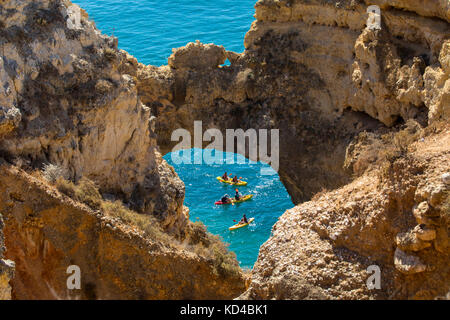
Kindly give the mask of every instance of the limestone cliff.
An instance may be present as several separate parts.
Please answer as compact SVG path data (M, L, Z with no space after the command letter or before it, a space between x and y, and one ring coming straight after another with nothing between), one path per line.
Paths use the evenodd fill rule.
M347 145L347 157L341 168L350 168L355 177L351 183L298 206L282 215L273 229L273 235L262 247L254 269L251 287L241 298L327 298L359 299L363 298L418 299L448 298L450 276L448 267L449 255L448 186L450 87L448 62L450 41L449 6L447 1L416 2L412 1L262 1L256 4L256 20L246 38L247 51L267 49L259 43L269 34L274 33L279 37L298 32L297 41L302 41L301 47L291 39L286 46L289 53L284 56L286 60L305 65L321 80L324 90L314 97L314 108L331 115L335 112L340 115L346 109L363 112L389 126L395 126L398 120L415 119L423 125L438 123L443 129L422 137L420 142L410 145L406 142L399 143L408 133L400 133L393 142L401 151L401 155L389 156L389 166L370 170L373 155L358 144L342 142ZM365 24L368 17L366 10L368 4L379 4L381 8L381 29L366 28ZM377 264L381 269L381 290L370 290L365 283L369 276L366 268ZM376 136L386 131L387 127L373 131ZM378 141L374 149L389 148ZM318 92L315 85L306 96ZM353 153L359 160L347 159ZM332 168L321 168L326 174Z
M51 163L67 169L67 178L76 182L85 176L97 183L104 198L122 201L129 208L158 217L165 230L182 240L191 226L183 209L184 185L160 156L172 148L171 133L180 127L193 131L194 120L202 120L204 128L280 129L280 177L297 206L285 213L274 227L273 236L263 245L252 275L250 287L240 298L275 298L280 299L325 298L365 299L370 298L433 298L445 296L449 290L448 247L448 194L450 33L448 1L397 1L260 0L256 4L256 19L245 38L245 52L238 54L218 46L196 42L175 50L165 67L145 66L117 47L116 39L101 35L83 11L79 22L69 1L28 1L11 0L1 2L0 41L0 152L9 163L2 166L0 208L6 217L6 256L17 262L13 288L16 297L47 298L73 298L62 286L62 269L75 262L88 272L89 286L75 298L184 298L233 297L244 291L242 274L219 280L210 261L192 251L174 248L128 232L127 225L117 224L106 216L62 197L53 187L28 176L30 171ZM366 284L367 266L378 265L382 271L381 290L369 290ZM380 28L366 27L371 3L381 7ZM185 274L197 269L203 290ZM403 128L404 123L414 123L414 134ZM170 270L166 277L160 274L161 270ZM230 66L222 66L228 58Z
M424 223L414 218L415 207L426 206L430 199L422 196L424 188L434 190L443 197L448 187L440 182L440 175L446 174L448 158L448 122L450 113L449 48L450 44L449 7L447 1L377 1L261 0L256 3L256 19L245 39L245 52L240 54L229 52L224 48L197 42L173 51L168 66L158 67L139 65L137 75L138 92L143 102L151 108L157 118L156 130L162 151L167 153L174 144L169 138L173 130L181 127L193 131L193 120L202 120L205 128L255 128L280 129L280 177L296 204L306 201L321 190L335 190L314 201L302 204L284 214L274 228L274 234L262 248L254 270L250 288L241 298L347 298L432 298L446 295L449 289L448 258L448 235L447 206L437 202L432 207L434 223ZM409 145L401 146L402 154L393 164L392 181L378 181L381 170L370 170L373 156L362 151L366 146L357 140L368 131L377 137L374 148L388 148L381 137L390 132L397 132L408 119L425 127L434 124L445 127L439 135L430 134L422 146L435 142L444 146L429 155L418 147L417 154L410 154ZM368 290L366 267L377 263L383 270L383 290ZM373 13L367 13L369 4L378 4L381 9L380 28L367 27L366 22ZM228 58L231 66L221 66Z
M3 192L0 202L0 212L5 219L4 233L6 252L1 234L0 259L4 256L14 261L17 270L11 283L13 298L22 299L181 299L211 299L234 298L245 290L244 280L235 258L223 249L222 243L188 220L188 210L184 206L184 185L172 168L162 158L156 140L155 119L150 109L141 102L136 85L137 63L124 52L117 49L117 39L101 34L82 9L66 0L37 1L8 0L0 2L0 157L1 164L0 187ZM56 191L54 185L58 177L69 186L88 181L100 189L92 191L110 206L120 203L119 207L137 220L135 227L128 221L116 221L99 208L80 205L80 196L69 199ZM13 261L0 260L0 298L9 298L10 290L9 284L13 269ZM81 291L71 291L66 288L67 266L80 265L84 283ZM153 230L162 227L164 244L153 236L139 234L146 226ZM234 272L225 272L223 253L229 260L226 266ZM199 240L192 240L191 230L197 230ZM49 169L45 180L41 172L49 168L55 171L51 176ZM136 219L134 211L145 215Z
M182 183L162 159L157 148L150 109L143 105L138 97L135 83L125 53L117 51L117 40L101 34L82 10L79 25L71 21L77 19L75 6L66 1L11 1L0 3L1 18L0 37L1 66L0 75L3 84L0 89L0 150L9 160L20 159L22 165L35 168L50 163L66 168L69 178L77 180L83 176L88 177L100 185L102 192L116 195L139 211L159 215L168 229L179 232L186 223L182 210L184 187Z
M139 65L137 84L142 101L151 108L157 118L156 129L159 144L163 152L167 152L175 144L169 140L171 132L180 127L193 130L193 120L202 120L205 128L256 128L280 128L280 177L296 203L307 200L323 188L335 188L351 181L350 172L343 169L346 148L350 140L362 131L382 129L414 118L423 124L449 118L449 70L448 66L449 28L447 21L396 9L395 5L382 9L381 30L364 28L368 17L366 4L361 1L259 1L256 5L256 19L245 39L245 52L241 54L227 52L224 48L194 43L174 51L168 66L156 67ZM428 15L435 12L440 19L445 11L441 5L427 11ZM219 67L228 58L231 66ZM397 3L403 10L408 8Z
M4 225L3 220L0 214L0 300L7 300L11 299L11 289L10 282L14 275L14 262L10 260L3 259L4 254L5 250L3 229Z
M246 47L250 49L257 46L257 39L271 30L279 34L299 29L299 36L307 44L298 51L291 47L289 59L309 65L321 78L329 91L325 98L319 99L318 103L321 109L333 107L338 112L350 107L354 110L364 112L390 126L394 123L399 116L405 120L415 116L421 108L426 108L429 120L448 117L448 110L444 110L444 106L449 102L447 82L449 72L447 59L449 42L449 5L447 1L428 1L420 4L407 1L291 1L266 0L256 3L256 20L246 38ZM369 16L366 12L369 4L379 4L381 8L381 29L365 28ZM444 20L429 17L438 17ZM326 45L322 42L326 39Z
M389 163L369 170L346 186L323 194L284 213L273 228L273 235L261 248L254 270L250 289L240 298L247 299L423 299L447 298L450 291L449 244L449 193L450 189L448 167L449 160L450 130L448 126L441 133L426 137L410 146L414 151L405 156L391 159ZM372 274L369 266L376 266L380 271L380 288L369 289L366 282Z
M5 215L6 256L16 262L16 274L12 281L14 299L228 299L233 298L245 289L241 273L218 273L212 266L213 261L191 250L183 249L177 242L166 237L150 237L137 228L101 211L95 211L61 194L57 189L13 166L3 163L0 166L1 177L0 182L0 209ZM81 289L68 290L67 283L67 268L72 265L80 267Z

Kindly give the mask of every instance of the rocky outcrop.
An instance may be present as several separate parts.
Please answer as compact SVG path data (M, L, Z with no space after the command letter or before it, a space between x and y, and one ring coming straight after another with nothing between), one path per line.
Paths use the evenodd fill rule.
M285 213L274 227L273 235L261 248L249 289L241 298L345 298L432 298L446 295L448 289L448 184L442 182L448 161L449 77L449 9L447 1L435 1L425 6L419 1L387 1L259 0L256 5L256 19L245 39L245 53L239 54L211 44L192 43L173 52L166 67L144 66L125 52L117 50L117 40L100 34L82 11L80 20L68 1L28 2L12 0L1 3L0 42L0 77L4 85L0 89L0 152L10 162L30 171L50 162L68 170L68 177L75 181L85 176L97 183L105 197L119 199L133 209L156 216L167 231L182 239L188 222L183 210L184 185L161 157L177 143L171 140L172 131L181 127L193 132L194 120L202 120L204 129L280 129L280 177L297 206ZM13 283L20 297L33 297L40 290L46 298L73 297L64 290L61 272L68 263L68 252L75 252L76 261L87 271L91 286L77 298L179 298L230 297L242 290L241 277L232 284L220 282L200 258L149 244L141 238L122 239L124 232L102 226L104 218L60 200L58 195L45 195L45 207L22 193L29 179L11 169L4 169L2 204L9 220L6 226L7 256L16 261L17 275ZM428 135L425 145L413 154L403 145L401 156L389 157L390 167L376 167L368 150L386 147L379 135L397 129L410 118L424 126L444 123L445 130ZM366 285L367 269L375 264L382 269L381 289L372 290ZM380 26L367 26L367 18L375 18L376 13L366 13L369 3L381 6ZM184 271L201 270L205 289L198 289ZM22 188L11 192L6 180L8 175L23 182ZM123 257L133 263L132 270L123 265ZM306 202L323 189L333 190ZM165 280L156 270L170 270ZM78 226L73 230L66 227L65 220ZM90 251L82 246L87 243L95 244ZM39 265L35 272L28 263ZM37 280L44 275L47 285ZM147 287L133 281L140 278ZM53 263L57 268L47 275ZM221 66L228 58L230 66ZM128 278L135 273L143 277Z
M6 257L16 262L16 272L12 283L13 297L19 299L159 299L199 299L234 298L246 288L239 270L234 276L219 276L212 260L183 249L181 243L191 226L184 202L184 185L172 168L162 158L156 140L155 119L150 108L141 103L136 84L137 60L117 48L117 39L100 33L84 11L69 1L29 1L9 0L0 2L0 159L2 163L0 185L4 194L0 201L0 212L5 215ZM119 225L98 213L63 198L43 181L38 182L24 172L41 171L46 168L53 168L63 177L76 183L83 179L90 179L98 187L104 199L121 202L125 207L157 218L159 224L180 247L164 246L130 231L131 226ZM66 269L71 264L80 265L85 281L82 291L68 291L66 285ZM0 262L0 296L8 298L12 262ZM184 62L185 56L179 52L173 62L175 66ZM215 47L204 53L216 55ZM12 163L20 169L10 169Z
M1 177L0 182L0 212L4 213L6 221L4 230L6 241L6 256L16 261L16 274L12 282L14 299L230 299L235 297L245 289L244 280L241 273L217 273L208 259L192 251L181 249L181 245L146 236L138 229L100 211L94 211L59 193L55 188L16 168L4 163L0 166ZM69 266L78 266L80 270L80 289L69 288L67 285L71 272L67 272Z
M365 3L377 5L384 9L394 8L409 11L415 12L421 16L430 17L437 17L449 21L450 19L450 4L446 1L428 1L425 5L422 1L388 0L375 0L373 1L365 1Z
M39 1L27 2L10 0L0 4L1 13L0 44L1 61L0 76L3 82L0 91L0 150L9 160L19 159L24 167L40 168L48 162L66 169L71 179L77 180L83 176L88 177L99 185L103 193L116 195L138 211L158 215L168 230L180 233L186 223L182 210L184 186L173 171L161 158L157 148L150 109L143 105L138 96L127 55L117 50L117 39L102 35L79 7L65 1ZM80 19L77 24L77 8L80 13Z
M225 63L226 59L227 59L226 52L223 46L217 46L213 44L204 45L198 41L194 43L190 43L185 47L174 49L172 54L168 60L168 65L174 69L205 69L216 68Z
M341 111L349 107L355 110L364 112L390 126L400 115L404 120L413 117L423 105L428 109L428 115L430 119L448 116L442 105L448 102L444 87L449 75L443 58L446 54L449 36L448 31L448 22L437 19L431 19L392 9L396 7L413 10L419 7L428 7L421 5L407 6L398 2L384 1L381 7L381 29L365 28L368 17L366 4L359 1L345 1L337 3L322 1L269 1L258 1L256 8L256 20L246 38L246 47L251 48L257 39L269 30L275 30L279 33L297 29L309 45L303 50L292 51L291 59L304 63L320 74L328 89L331 103L337 109ZM443 96L429 99L437 88ZM321 45L321 39L329 39L326 46ZM328 102L324 101L323 107L330 106ZM436 2L445 7L444 1Z
M274 227L272 237L261 247L258 259L253 269L251 287L241 298L248 299L430 299L446 297L450 291L449 244L449 185L443 183L441 177L447 173L449 157L450 127L415 144L417 150L406 157L394 160L389 166L370 170L344 187L325 193L309 202L304 203L284 213ZM380 288L370 288L367 284L371 275L370 266L376 266L380 272Z
M365 28L367 6L361 1L345 1L337 3L325 1L268 1L258 1L256 8L256 20L246 38L246 48L250 51L269 31L281 34L298 30L305 45L301 49L293 50L287 58L305 64L319 75L327 90L318 101L318 109L334 108L338 114L347 108L365 113L389 126L393 126L399 117L404 120L414 118L425 124L443 121L445 130L439 135L426 139L415 154L394 162L388 174L392 180L380 179L380 172L365 173L371 160L371 154L361 152L359 160L346 159L344 163L351 162L353 171L359 178L347 185L286 212L273 229L273 235L262 247L254 269L251 287L241 298L324 298L365 299L369 298L428 299L448 296L449 289L448 246L448 205L443 204L449 188L439 178L449 168L444 164L448 162L449 76L447 64L449 39L448 4L444 1L436 1L430 6L408 1L379 1L381 8L381 29ZM370 290L366 283L370 275L367 271L372 264L382 269L380 290ZM431 205L431 194L435 194L436 201ZM355 146L350 143L347 153Z
M3 259L5 250L3 230L4 224L3 219L0 213L0 300L11 300L11 289L10 282L14 275L14 269L15 265L13 261Z
M217 128L223 132L228 128L280 129L280 177L296 204L305 201L323 189L337 189L336 193L326 193L323 199L303 204L287 212L274 227L274 234L262 248L254 270L251 287L242 298L432 298L447 293L448 271L443 263L449 259L447 253L437 250L431 237L439 232L429 225L418 221L414 226L413 207L421 203L414 200L414 190L420 190L418 179L414 178L417 163L397 163L399 176L392 185L379 185L377 173L366 174L371 155L366 153L367 158L349 158L352 148L361 151L354 143L361 132L370 132L377 135L396 129L403 122L413 118L424 126L440 122L447 123L449 118L448 27L448 6L444 0L425 6L417 2L397 1L366 2L362 1L305 1L261 0L256 3L256 19L245 39L245 52L241 54L226 52L232 65L221 67L216 62L200 68L184 60L183 65L156 67L139 65L137 75L138 91L143 101L155 113L158 142L163 152L169 152L175 143L170 141L172 131L181 127L193 131L193 120L202 120L204 129ZM379 265L383 271L382 290L369 290L366 285L367 268L373 264ZM380 27L367 27L369 4L379 4L381 8ZM190 49L198 61L204 56L197 43L178 50L186 55ZM429 168L420 179L436 175ZM217 46L217 61L223 58L223 51ZM432 165L433 159L428 159L419 165ZM440 221L440 230L445 229L445 222ZM442 150L439 156L442 161L446 151ZM445 215L445 209L440 209L439 216ZM439 273L444 274L441 280L436 280ZM324 218L320 223L316 221L318 216ZM420 280L412 278L418 272ZM429 271L430 264L436 271Z
M228 128L280 129L280 176L295 203L307 200L323 188L336 188L351 181L350 173L342 168L346 148L350 140L362 131L372 131L413 118L425 123L448 119L448 69L447 65L449 38L447 21L429 17L434 14L441 18L447 13L441 5L429 9L427 14L417 9L417 5L398 2L389 7L383 2L381 16L381 29L365 28L368 17L366 4L361 1L281 1L269 0L256 3L256 19L245 39L246 51L242 54L225 52L223 48L193 43L176 51L169 59L169 66L157 67L139 65L137 76L137 87L142 100L157 117L156 130L161 151L168 152L176 143L171 141L171 132L180 127L193 131L193 120L202 120L205 128L217 128L223 131ZM219 67L225 56L229 58L231 66ZM205 66L198 66L199 61L204 61ZM410 13L395 8L408 9Z

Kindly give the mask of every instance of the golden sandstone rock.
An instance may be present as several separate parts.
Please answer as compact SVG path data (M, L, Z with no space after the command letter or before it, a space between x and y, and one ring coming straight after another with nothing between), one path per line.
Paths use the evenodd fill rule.
M5 255L16 263L16 272L11 281L16 299L231 299L246 288L242 274L219 274L214 271L208 258L177 246L175 241L171 244L159 238L146 236L132 226L120 220L76 202L58 192L55 188L15 167L2 163L0 167L1 176L0 183L0 210L8 220L3 229L6 248ZM81 289L67 290L67 268L72 265L78 266L81 271ZM5 277L2 259L0 261L0 295L4 292L3 287ZM13 199L12 204L8 205L8 199ZM11 277L12 272L5 273Z
M446 59L448 50L448 22L438 18L382 8L382 30L365 29L367 5L357 1L342 1L338 3L318 1L269 1L256 2L256 19L245 38L245 52L239 55L233 53L231 66L218 67L224 56L232 56L221 48L192 42L187 47L176 49L171 59L196 55L198 59L186 58L170 68L139 65L137 85L142 101L160 115L156 129L159 145L163 153L167 152L176 144L170 140L170 133L180 127L193 131L193 120L201 120L209 128L284 128L280 133L280 177L296 203L307 200L323 188L335 188L351 181L351 176L340 164L344 161L348 138L383 125L392 126L409 119L418 119L422 123L448 121L448 75ZM440 5L427 12L443 15ZM393 7L408 8L407 3L396 2ZM196 61L206 61L204 66L191 65ZM414 11L418 8L416 3L409 8Z
M397 269L401 272L405 274L411 274L418 273L422 272L426 270L426 265L423 264L420 260L420 259L412 255L408 255L404 252L401 250L397 248L395 252L394 263Z
M424 225L417 225L414 229L414 233L416 234L418 238L422 240L429 241L434 240L436 237L436 232L434 229L428 228Z
M184 185L172 168L163 160L156 141L154 116L151 109L143 104L138 94L136 80L138 63L133 57L117 49L117 39L102 35L81 9L80 25L72 23L73 5L68 1L22 1L10 0L0 2L0 10L12 13L1 17L0 40L0 138L1 162L13 163L28 171L41 170L49 163L65 171L69 179L75 182L85 178L94 181L103 195L122 202L137 212L155 217L158 223L177 243L185 238L190 224L184 206ZM8 223L4 229L7 246L5 257L13 259L18 269L12 282L15 298L51 299L64 298L170 299L233 298L246 288L240 271L224 282L215 272L214 262L191 251L178 248L166 249L147 243L145 237L129 234L116 226L112 229L102 222L100 217L58 196L50 186L34 182L24 173L9 171L7 164L1 168L0 185L7 196L0 201L0 212L8 216ZM66 268L75 260L80 266L88 285L84 292L66 292ZM12 273L1 264L0 298L7 298L8 287L4 287ZM22 249L30 254L23 257Z
M66 18L69 1L34 1L34 5L49 11L49 21L36 20L31 31L18 34L36 8L21 1L2 1L2 9L16 9L14 16L2 20L0 75L0 151L7 164L2 165L0 210L10 218L5 227L7 256L17 264L12 289L22 298L68 298L61 277L73 254L91 282L81 298L230 298L255 299L430 299L447 295L449 279L449 185L443 175L448 174L450 68L449 1L387 1L260 0L256 4L256 18L245 38L245 51L240 54L225 51L223 47L196 42L174 50L166 67L145 66L117 47L117 40L100 34L83 11L81 27L74 35ZM50 163L65 168L74 182L84 177L94 180L103 195L111 195L138 212L155 216L166 232L183 240L189 226L187 209L183 207L184 184L161 156L172 149L171 133L180 127L192 131L194 120L202 120L205 128L232 129L280 129L280 177L297 206L283 214L273 228L273 234L262 246L247 289L241 273L221 279L206 259L181 249L161 247L130 231L130 227L110 220L65 198L47 184L31 179L30 172ZM367 6L374 3L381 7L381 28L366 28ZM381 268L381 290L370 290L366 283L369 266ZM50 291L38 280L44 274L49 275ZM5 285L4 272L0 270L0 288ZM59 273L48 273L54 265ZM228 58L231 66L221 66Z
M14 276L14 269L15 265L13 261L9 260L2 259L4 255L5 250L3 230L4 224L3 219L0 213L0 300L11 300L11 289L10 282Z
M188 43L185 47L174 49L172 54L168 60L168 64L171 68L178 69L186 68L189 69L203 69L216 68L220 65L224 64L227 57L226 52L223 46L217 46L213 44L203 45L198 40L194 43Z

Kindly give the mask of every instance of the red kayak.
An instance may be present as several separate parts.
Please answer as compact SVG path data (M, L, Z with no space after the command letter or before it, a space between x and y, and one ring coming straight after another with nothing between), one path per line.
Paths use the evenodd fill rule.
M246 196L242 196L240 200L231 199L231 202L225 202L219 201L215 202L215 205L218 205L231 204L243 202L249 200L254 196L252 195L244 195Z

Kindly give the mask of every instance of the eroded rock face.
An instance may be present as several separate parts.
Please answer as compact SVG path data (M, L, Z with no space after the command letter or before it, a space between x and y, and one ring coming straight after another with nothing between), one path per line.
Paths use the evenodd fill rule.
M442 117L448 118L447 112L440 104L448 102L444 87L449 75L444 62L440 57L448 50L448 3L444 1L436 1L430 6L417 3L394 1L380 1L381 11L381 30L365 28L367 17L367 5L359 1L342 1L337 3L325 1L264 1L256 3L256 20L246 38L246 49L254 46L256 40L269 30L273 30L278 33L299 29L303 38L309 45L303 50L292 52L291 59L296 59L309 66L320 75L329 91L330 102L322 103L322 108L331 105L341 111L348 107L358 111L362 111L391 127L399 115L405 120L412 117L424 106L428 109L428 117L433 120ZM418 16L392 9L388 6L419 12ZM424 11L443 20L423 17ZM326 39L327 46L321 45L322 39ZM438 97L436 89L445 96Z
M190 43L185 47L174 49L173 54L169 57L168 64L171 68L178 69L205 69L216 68L224 63L227 58L225 48L222 46L218 46L211 44L204 45L197 41L194 43Z
M0 300L11 300L11 289L10 282L14 276L14 271L15 265L13 261L9 260L3 259L6 248L5 248L3 231L4 225L3 219L0 213Z
M249 289L241 298L346 298L433 298L448 293L448 214L442 204L449 186L440 177L448 172L448 150L437 147L446 140L441 136L426 141L428 147L414 157L394 161L390 181L381 180L377 171L365 172L367 164L358 157L360 145L351 142L362 130L376 134L412 117L423 124L449 121L449 35L448 2L436 1L427 7L416 1L377 1L382 9L381 29L366 27L368 1L262 0L256 3L256 19L245 39L245 52L239 55L217 46L194 43L174 51L166 67L143 66L125 52L117 50L117 41L99 34L83 11L80 25L69 8L70 2L22 1L12 0L2 2L0 79L4 85L0 90L0 150L10 162L18 158L24 167L35 168L49 162L68 168L71 178L89 177L100 185L102 192L117 195L135 209L158 216L166 229L176 234L182 233L187 217L183 212L184 185L160 156L172 149L171 133L182 127L193 132L193 120L202 120L204 128L280 129L280 177L296 204L305 201L323 188L336 189L311 202L304 203L286 212L275 226L273 236L262 246ZM76 297L175 298L230 297L241 289L242 278L235 283L221 282L202 261L146 243L126 233L102 225L102 217L94 218L89 212L66 204L38 187L35 192L45 198L45 207L21 192L30 181L12 193L2 176L5 198L1 203L8 215L7 234L8 255L16 261L18 276L14 281L18 297L36 297L34 292L42 291L47 298L72 297L65 291L62 273L70 262L64 252L75 252L76 261L86 270L93 285ZM367 267L374 264L382 268L382 289L374 291L366 287ZM199 270L207 286L202 292L186 275L185 271ZM38 280L54 265L58 266L48 278L48 287ZM160 278L157 270L168 270L169 280ZM220 67L227 57L232 66ZM76 225L72 231L65 220ZM95 270L99 260L104 269ZM133 264L131 271L125 260Z
M256 2L256 19L245 39L245 52L241 54L225 52L232 64L228 67L217 67L216 58L224 59L224 49L197 43L178 49L169 60L169 65L158 68L140 65L137 74L138 92L144 103L151 108L157 119L155 124L159 145L165 154L176 144L170 140L174 129L184 128L193 132L193 120L202 120L204 128L233 129L280 129L280 177L296 204L306 200L323 188L335 188L351 181L351 176L342 166L349 141L361 131L375 131L395 125L399 121L414 118L423 123L448 119L448 54L448 22L441 19L446 13L441 2L424 11L405 12L382 5L381 29L366 28L368 6L363 1L268 1ZM416 11L418 5L395 2L392 7ZM179 59L177 66L172 63L180 56L185 57L195 56L199 59ZM207 67L193 65L191 61L206 61Z
M246 289L242 274L216 274L209 260L192 252L169 245L159 240L146 237L137 229L103 213L94 211L62 195L54 188L18 169L4 163L0 167L1 176L0 183L0 211L4 213L7 220L4 230L6 242L6 255L16 262L16 274L12 281L14 299L232 299ZM67 268L72 265L78 266L81 271L81 289L67 289ZM2 264L0 264L0 289L3 284Z
M102 35L84 11L69 1L30 1L10 0L0 2L0 160L3 166L0 183L6 194L0 201L0 212L8 216L5 228L6 247L5 256L16 261L17 273L12 281L13 297L20 299L67 299L71 298L94 299L200 299L233 298L245 290L242 275L233 280L217 275L211 261L191 252L154 243L138 234L130 226L122 225L69 201L19 170L9 170L3 159L28 171L43 169L44 165L51 163L66 171L65 177L76 182L83 177L94 181L104 196L124 203L135 211L157 217L164 230L178 239L185 238L189 215L183 206L185 186L172 168L162 158L157 145L155 130L155 118L138 96L136 81L138 63L135 58L117 49L117 39ZM83 291L68 291L66 287L66 268L72 264L80 265L85 278ZM0 298L10 298L10 288L8 284L12 276L13 262L0 260ZM0 258L4 258L3 233L1 235ZM210 55L214 57L218 53L211 47ZM178 60L184 59L180 52Z
M445 209L433 210L434 217L416 217L415 208L422 200L415 199L414 191L437 186L427 178L435 175L433 158L413 163L398 163L393 184L380 184L377 173L365 174L370 159L350 158L351 149L361 150L351 142L360 132L382 133L401 120L415 119L424 125L449 120L448 84L448 22L442 1L420 10L418 3L393 2L381 4L381 28L366 28L368 5L361 1L267 1L256 2L256 20L245 38L245 53L235 56L230 67L213 68L206 72L199 68L140 67L138 73L138 90L144 102L154 110L159 143L164 153L171 150L170 135L174 129L183 128L193 131L193 120L202 120L205 128L280 129L280 177L296 204L304 201L323 188L336 189L319 200L303 204L285 213L274 227L272 237L261 247L249 290L240 298L247 299L273 299L342 298L346 299L393 298L433 298L447 295L449 282L446 216ZM382 270L382 290L370 290L366 283L369 276L366 268L377 264ZM443 191L430 191L427 201L439 207ZM415 177L417 168L429 164L420 178ZM446 151L440 149L438 163L444 163ZM361 177L353 181L352 173ZM426 179L428 187L421 186ZM446 170L441 164L439 171Z
M41 169L43 164L50 163L68 169L70 178L77 180L84 175L99 184L102 192L116 195L140 212L157 215L168 229L179 234L186 222L182 210L184 195L184 185L170 167L162 159L158 151L151 112L139 99L134 78L135 68L133 59L124 52L117 49L117 39L102 35L88 19L87 14L81 9L78 24L76 13L79 8L67 1L19 1L11 0L0 3L1 18L0 39L0 77L2 84L0 91L0 150L9 160L19 159L23 165Z
M365 1L365 3L379 5L383 9L387 8L392 7L409 11L412 11L422 16L432 17L436 17L441 18L448 21L450 20L450 4L446 0L430 1L424 2L416 0L411 1L409 0L376 0L372 1Z
M377 168L367 171L347 186L325 193L316 199L299 205L283 214L273 228L273 233L270 239L262 245L258 258L253 270L250 288L241 298L246 299L309 299L313 298L334 299L433 299L437 297L446 297L450 290L449 243L450 234L448 230L449 217L448 200L449 186L444 186L440 177L448 169L450 133L448 126L440 135L428 137L414 146L418 149L407 157L396 160L385 170ZM370 289L366 284L372 274L366 270L373 265L380 267L381 289ZM433 193L437 200L432 206Z

